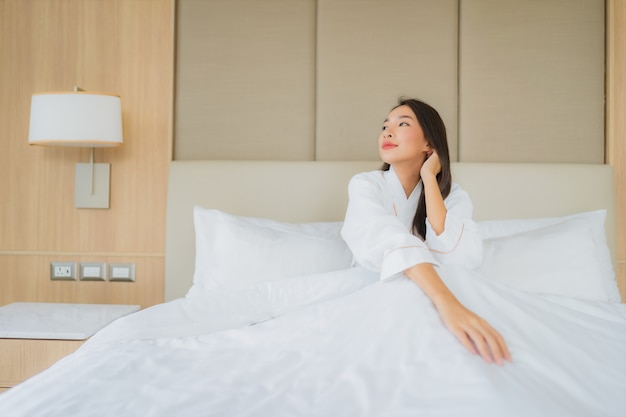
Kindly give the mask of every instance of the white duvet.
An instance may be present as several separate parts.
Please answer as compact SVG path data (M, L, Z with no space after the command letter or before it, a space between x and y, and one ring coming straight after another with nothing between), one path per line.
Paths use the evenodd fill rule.
M445 266L439 272L448 286L465 305L489 321L505 337L514 361L502 367L487 363L467 351L443 326L431 303L415 284L402 278L384 282L358 268L331 273L266 283L248 290L207 292L153 307L114 322L58 364L0 396L0 417L139 416L329 416L430 416L560 416L605 417L626 415L626 305L528 294L480 279L479 274Z

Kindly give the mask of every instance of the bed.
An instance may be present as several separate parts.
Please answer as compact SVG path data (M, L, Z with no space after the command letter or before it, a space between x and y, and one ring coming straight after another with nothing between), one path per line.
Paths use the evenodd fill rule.
M457 266L440 266L439 273L458 298L502 332L509 345L514 361L501 367L486 362L465 350L442 325L434 308L418 287L407 280L378 281L376 274L354 266L339 232L347 200L347 183L354 173L378 168L376 161L327 162L175 161L170 165L167 214L165 302L117 320L93 336L78 351L0 396L0 416L443 416L622 416L626 415L626 307L621 303L614 276L615 226L613 169L607 165L453 163L454 180L470 193L484 243L484 263L471 271Z

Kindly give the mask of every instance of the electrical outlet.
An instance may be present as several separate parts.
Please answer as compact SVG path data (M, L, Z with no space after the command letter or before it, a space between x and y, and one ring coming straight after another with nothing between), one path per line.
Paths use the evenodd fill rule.
M76 267L76 263L68 262L51 262L50 267L50 280L77 280Z

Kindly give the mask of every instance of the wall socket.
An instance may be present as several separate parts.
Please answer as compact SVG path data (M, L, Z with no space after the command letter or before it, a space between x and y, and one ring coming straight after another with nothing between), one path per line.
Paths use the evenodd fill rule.
M77 280L76 267L76 263L68 262L51 262L50 267L50 280Z

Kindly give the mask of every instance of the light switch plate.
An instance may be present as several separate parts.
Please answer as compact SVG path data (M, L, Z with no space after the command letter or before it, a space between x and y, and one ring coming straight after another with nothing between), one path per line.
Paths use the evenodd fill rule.
M110 263L109 266L109 271L108 277L109 281L135 282L135 264L129 263Z
M104 263L84 262L80 262L79 275L81 281L102 281L106 280L106 264Z

